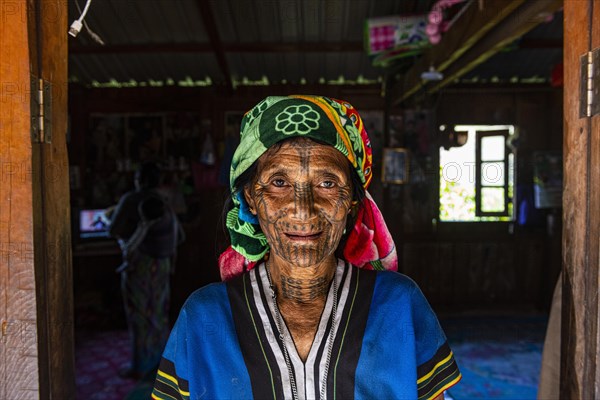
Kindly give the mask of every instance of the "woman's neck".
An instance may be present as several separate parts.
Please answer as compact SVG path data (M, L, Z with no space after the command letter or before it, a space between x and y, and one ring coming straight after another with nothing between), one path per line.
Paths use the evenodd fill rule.
M334 278L337 265L337 259L333 256L327 261L311 267L295 267L274 258L270 259L267 264L273 285L277 294L277 304L281 314L289 330L300 358L305 362L311 348L324 307L331 282Z
M318 304L323 302L326 297L337 266L337 260L333 256L325 261L316 265L309 267L296 267L274 257L266 263L271 275L272 283L276 289L279 303L295 303L304 305L315 302Z

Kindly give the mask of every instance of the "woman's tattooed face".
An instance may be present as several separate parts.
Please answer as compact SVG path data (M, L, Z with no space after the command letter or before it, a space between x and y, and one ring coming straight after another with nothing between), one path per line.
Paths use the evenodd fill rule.
M350 177L350 166L346 158L335 148L303 138L296 138L285 142L278 148L269 150L259 159L257 173L251 187L245 188L244 194L252 212L256 214L274 255L294 265L302 267L314 265L323 261L334 253L341 239L352 200L352 185Z

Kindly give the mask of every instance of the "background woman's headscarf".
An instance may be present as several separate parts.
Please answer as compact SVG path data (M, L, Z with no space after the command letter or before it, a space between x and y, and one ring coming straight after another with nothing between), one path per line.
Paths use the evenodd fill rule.
M343 251L344 258L357 267L380 270L397 270L397 258L395 245L379 210L367 190L372 178L372 151L370 142L358 112L347 102L320 96L295 95L283 97L267 97L246 114L242 120L240 144L233 157L230 175L230 186L234 206L227 214L226 224L231 240L231 245L219 258L221 278L225 281L253 268L269 251L269 245L256 217L250 213L241 188L236 187L236 180L249 168L275 143L291 137L307 137L332 146L347 158L356 172L367 194L358 207L356 223L347 238Z

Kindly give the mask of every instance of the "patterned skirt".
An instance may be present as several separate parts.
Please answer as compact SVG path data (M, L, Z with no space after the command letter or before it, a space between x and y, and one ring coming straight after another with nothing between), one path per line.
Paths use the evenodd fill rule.
M128 267L121 273L121 285L127 322L132 344L132 353L131 370L140 375L151 373L157 369L169 334L170 276L171 258L156 259L138 252L128 263Z

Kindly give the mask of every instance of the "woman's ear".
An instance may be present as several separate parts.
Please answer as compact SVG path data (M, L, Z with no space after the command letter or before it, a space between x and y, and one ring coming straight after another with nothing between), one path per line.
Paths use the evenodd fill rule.
M250 213L254 215L258 214L256 213L255 203L251 192L250 185L246 185L243 190L244 194L244 197L248 205Z

